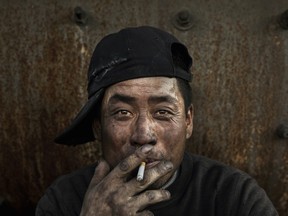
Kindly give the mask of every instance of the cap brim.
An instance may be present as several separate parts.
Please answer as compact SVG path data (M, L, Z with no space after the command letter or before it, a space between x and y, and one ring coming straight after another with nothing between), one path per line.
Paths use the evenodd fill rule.
M76 145L86 143L95 140L94 134L93 131L93 127L92 125L95 117L96 107L97 103L99 102L99 98L103 95L104 90L102 89L101 89L94 94L87 102L82 108L78 114L72 122L70 126L69 126L60 134L54 139L55 142L60 144L71 145Z

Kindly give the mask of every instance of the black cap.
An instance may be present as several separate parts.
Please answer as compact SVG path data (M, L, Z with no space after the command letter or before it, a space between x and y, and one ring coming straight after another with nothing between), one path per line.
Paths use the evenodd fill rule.
M192 59L189 54L187 48L182 44L172 35L157 28L146 26L140 27L126 28L116 33L111 34L103 38L97 45L93 53L90 63L88 73L88 100L87 102L72 122L70 126L65 129L55 140L56 143L70 145L76 145L86 143L95 139L92 126L95 115L96 106L100 104L105 88L116 83L127 80L144 77L153 77L160 76L181 78L189 82L191 78L190 68L192 64ZM177 66L174 62L176 57L181 63L181 67Z

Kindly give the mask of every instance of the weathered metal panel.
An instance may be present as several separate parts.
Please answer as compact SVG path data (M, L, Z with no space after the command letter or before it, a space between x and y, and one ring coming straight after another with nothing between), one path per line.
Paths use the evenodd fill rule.
M193 88L194 92L195 120L194 134L188 145L188 150L205 155L243 169L256 178L265 189L280 212L284 216L288 211L288 139L280 139L275 132L278 125L288 120L288 30L281 29L277 21L280 14L288 9L288 2L284 0L269 1L257 0L179 1L166 0L110 1L67 1L1 0L0 5L1 22L0 27L0 164L0 197L4 197L21 213L33 207L45 189L57 176L97 160L100 153L97 143L71 148L53 144L53 137L66 126L86 100L86 72L92 50L101 37L110 32L116 31L124 27L139 25L151 25L163 28L174 34L187 45L194 58L193 72L194 76ZM175 15L184 9L191 13L191 28L182 31L175 27ZM75 23L75 7L81 7L82 12L76 15L77 23Z

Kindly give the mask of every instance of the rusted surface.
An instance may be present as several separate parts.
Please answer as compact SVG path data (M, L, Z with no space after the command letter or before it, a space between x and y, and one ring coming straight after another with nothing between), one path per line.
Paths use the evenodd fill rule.
M278 16L288 9L287 0L268 1L258 0L231 1L227 0L211 1L143 1L64 1L13 1L0 1L0 13L2 17L0 25L0 134L0 195L10 202L20 212L24 212L29 206L33 207L45 189L57 176L97 160L100 153L96 143L70 148L53 144L53 137L66 126L86 100L86 72L91 53L95 45L103 35L120 29L127 26L144 25L151 25L163 28L174 34L187 45L194 58L194 95L195 119L194 134L188 145L189 151L205 155L243 169L257 179L267 192L282 216L286 215L288 211L288 140L280 139L275 133L276 127L288 119L288 31L280 28L278 22ZM172 20L175 14L187 8L192 15L193 27L187 31L180 31L174 27ZM87 14L87 23L83 25L76 25L73 12L76 7L81 7Z

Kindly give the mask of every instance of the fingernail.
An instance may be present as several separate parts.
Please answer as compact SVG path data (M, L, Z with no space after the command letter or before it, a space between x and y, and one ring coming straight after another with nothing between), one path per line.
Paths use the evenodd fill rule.
M141 147L141 152L145 154L146 154L150 151L152 151L150 150L154 147L151 145L145 145Z
M168 190L162 189L163 196L167 199L170 199L171 195L171 194Z
M171 170L173 168L173 164L172 163L168 161L168 162L165 163L165 167L167 170Z
M165 192L168 198L170 198L171 195L169 191L167 190L165 190Z

